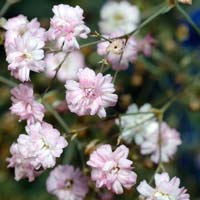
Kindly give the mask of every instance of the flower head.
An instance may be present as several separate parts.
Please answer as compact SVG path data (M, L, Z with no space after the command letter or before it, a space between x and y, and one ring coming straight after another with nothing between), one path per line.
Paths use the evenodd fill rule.
M137 41L136 40L134 37L130 37L127 41L124 39L112 39L114 40L110 43L109 41L102 42L97 45L97 52L99 55L106 56L107 60L112 66L113 69L116 70L126 70L128 67L129 63L134 63L135 59L136 60L138 53ZM124 34L121 33L123 32L117 32L119 33L115 33L109 36L104 36L109 39L110 39L118 37Z
M122 136L121 134L122 139L128 143L131 143L134 138L135 143L139 145L141 145L148 136L155 132L158 128L158 124L155 120L154 114L152 113L151 112L152 106L147 103L140 107L140 108L135 104L130 105L125 115L120 117L120 120L116 120L117 125L121 126L122 132Z
M63 62L63 63L57 73L57 77L59 81L65 82L68 80L77 80L78 78L77 73L79 69L85 67L84 57L82 53L79 51L74 51L70 53L69 53L65 60L64 60L66 54L65 52L61 52L56 54L51 53L46 56L45 61L47 66L46 68L46 72L47 76L52 77L56 74L56 71L60 64Z
M84 22L83 11L79 6L73 7L72 7L68 5L61 4L53 7L53 11L54 15L52 19L51 20L51 26L49 30L49 39L57 41L57 43L59 43L61 48L65 51L69 52L79 48L79 45L77 41L77 38L86 38L90 31L90 29L86 26Z
M100 29L101 33L106 34L110 34L114 32L121 31L123 31L125 34L130 32L134 30L137 26L137 25L140 20L140 13L138 7L136 6L131 5L128 1L123 1L119 2L109 1L109 2L105 4L101 10L100 17L101 15L101 20L99 24Z
M56 159L60 156L63 151L63 147L64 149L67 145L67 141L60 135L59 131L55 129L48 123L43 122L41 123L32 124L25 127L28 135L20 134L17 140L17 142L12 145L10 150L12 157L8 158L7 160L9 163L8 167L15 168L15 179L18 180L28 177L29 181L33 181L43 170L49 168L54 167Z
M131 161L127 158L129 152L128 148L123 145L119 146L113 153L112 150L111 145L103 145L98 148L90 155L90 159L87 163L92 169L91 175L92 179L92 180L96 181L96 186L99 188L104 186L108 189L113 191L114 193L118 194L122 194L123 192L123 187L127 189L130 189L136 182L137 175L132 170L132 161Z
M65 86L67 90L66 93L66 100L69 108L71 112L73 112L79 115L79 116L86 115L93 115L97 114L100 117L105 117L106 113L105 108L109 107L110 106L114 106L116 103L118 98L116 94L112 94L115 92L114 86L112 82L112 76L108 75L103 76L100 72L96 75L94 71L88 68L83 68L85 69L79 69L78 74L78 81L70 80L67 81Z
M69 165L59 165L52 171L51 172L48 178L46 183L48 192L57 196L59 200L83 200L86 195L88 191L87 178L87 177L83 175L81 171L78 169L74 169L74 167Z
M176 177L175 177L170 180L168 173L164 173L160 174L155 174L154 178L155 180L155 188L151 187L145 180L141 182L137 188L138 192L145 197L146 200L189 200L190 198L189 194L188 194L186 189L183 187L180 188L180 179Z
M175 129L171 129L167 124L163 122L161 125L161 129L159 134L159 129L158 127L151 135L147 136L145 140L141 145L141 152L143 155L150 154L151 156L151 160L156 163L158 163L161 156L161 161L164 162L168 162L173 156L176 152L177 151L177 147L181 144L180 134ZM161 146L161 154L160 156L160 151L159 149ZM161 135L161 139L159 136L160 133Z
M42 48L44 47L44 41L36 37L34 37L28 32L23 35L23 36L15 38L14 42L8 45L7 50L7 60L9 64L8 68L13 76L23 82L31 80L30 79L30 71L39 72L44 71L45 67L45 63L43 60L44 56L44 52Z
M39 121L41 122L43 120L45 109L43 105L35 100L34 98L33 89L32 85L26 84L20 84L20 85L16 87L11 90L12 98L11 96L12 103L12 107L11 105L10 109L13 114L15 114L20 117L20 120L27 120L27 123L30 124Z

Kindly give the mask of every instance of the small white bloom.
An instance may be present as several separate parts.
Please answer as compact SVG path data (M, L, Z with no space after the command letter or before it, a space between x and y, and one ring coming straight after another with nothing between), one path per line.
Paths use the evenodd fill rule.
M145 104L139 108L138 107L136 104L133 104L129 106L125 116L122 116L121 119L116 121L117 124L121 126L122 130L122 139L126 141L127 143L131 143L134 138L136 144L140 145L144 140L146 136L152 134L158 128L158 124L155 120L154 114L153 113L141 114L133 114L135 113L146 112L150 112L152 108L153 107L149 104L147 103Z
M110 1L104 5L100 13L101 19L99 25L101 33L106 34L110 34L117 31L123 31L126 33L128 33L136 29L138 22L139 24L140 18L140 13L138 7L130 4L129 2L125 1L120 2L116 2Z

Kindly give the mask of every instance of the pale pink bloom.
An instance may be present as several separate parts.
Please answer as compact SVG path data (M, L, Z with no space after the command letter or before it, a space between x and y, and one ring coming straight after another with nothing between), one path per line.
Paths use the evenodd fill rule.
M29 181L33 181L36 177L42 173L44 169L50 168L55 166L56 158L60 157L63 150L67 145L67 141L60 135L59 131L53 128L50 124L43 122L40 125L39 121L38 123L26 126L27 135L23 134L20 134L17 140L17 143L15 143L11 146L10 150L12 157L7 159L9 163L8 167L15 168L15 179L18 180L28 177Z
M60 132L56 129L54 129L52 125L45 122L41 122L43 123L38 123L30 125L26 127L26 131L30 137L31 140L34 145L35 143L36 148L36 152L37 158L41 164L44 169L54 167L56 163L56 158L59 158L63 151L63 150L68 144L64 137L60 136Z
M28 84L20 84L20 85L16 87L11 90L12 97L11 98L12 102L12 106L10 108L11 112L16 115L19 116L20 121L23 120L27 120L27 122L28 124L37 122L38 121L42 121L44 116L45 109L43 105L35 100L34 97L33 89L32 85Z
M150 154L151 156L151 160L156 163L160 162L159 161L160 155L159 147L160 145L161 147L161 161L164 162L169 162L169 160L173 157L177 150L177 147L181 144L180 133L175 129L171 129L167 124L163 122L161 125L161 140L161 144L159 145L159 129L157 128L155 132L150 135L148 135L141 145L141 154L146 155L146 154Z
M101 188L99 187L104 187L103 186L117 194L122 194L123 192L123 187L127 189L129 189L136 183L136 179L137 177L136 173L132 171L132 161L127 158L128 157L129 149L125 146L123 145L119 146L113 153L112 150L111 145L103 145L99 147L90 155L90 159L87 163L92 169L91 175L92 179L92 180L96 181L96 187Z
M45 67L45 63L43 60L44 56L44 52L42 48L44 47L44 41L32 36L31 34L27 32L22 36L20 37L18 36L13 43L9 44L7 48L7 60L9 64L8 68L13 76L23 82L25 81L29 81L30 79L30 71L39 72L44 71Z
M153 47L155 43L155 39L149 34L147 35L142 39L138 40L138 51L142 52L145 56L150 56L152 55Z
M83 11L79 6L73 7L72 7L68 5L60 4L53 7L53 11L54 15L52 19L51 20L51 26L49 30L49 39L57 41L62 47L64 51L72 51L79 48L79 45L77 41L77 38L87 38L87 36L90 32L90 29L86 26L84 22Z
M32 36L40 39L44 41L45 41L45 29L41 28L39 23L36 18L32 20L29 23L28 18L22 15L18 15L18 16L8 19L8 20L4 26L5 30L6 28L5 39L5 44L6 48L9 44L13 44L14 43L16 38L23 36L25 33L29 32Z
M106 116L106 113L105 108L115 105L117 101L118 97L116 94L112 94L115 92L114 84L112 82L112 77L109 75L102 76L104 75L98 72L97 76L93 70L88 68L83 68L85 69L79 69L78 74L78 81L70 80L67 81L65 86L67 90L66 93L66 100L69 108L71 112L73 112L80 116L87 115L94 115L96 114L101 118Z
M42 170L39 170L40 166L40 163L39 163L35 154L35 146L31 143L30 138L29 136L22 134L20 134L18 139L17 142L19 143L13 143L10 148L10 152L12 156L13 157L7 158L8 163L9 161L8 167L16 169L15 170L15 180L19 181L20 180L24 178L28 178L30 182L33 181L34 181L35 177L40 175L42 172Z
M127 42L125 39L113 39L111 44L109 41L102 42L97 45L97 52L98 54L106 57L107 61L111 64L113 69L116 70L126 70L128 67L130 62L131 63L135 63L133 62L137 59L138 51L137 42L135 38L134 37L130 37ZM104 36L109 39L110 39L118 37L122 35L124 35L120 32L108 36Z
M83 200L86 195L88 191L87 177L78 169L74 169L74 167L69 165L59 165L52 171L51 172L47 180L46 184L48 192L56 196L60 200Z
M186 189L184 187L180 187L180 179L176 177L174 177L170 180L168 173L164 173L160 174L155 174L154 178L155 180L155 188L151 187L145 180L141 182L137 188L138 192L145 197L146 200L188 200L190 199L190 195L188 194Z
M57 53L55 54L51 53L47 55L45 59L46 65L46 69L45 73L46 73L48 77L54 77L56 73L57 69L58 70L57 77L61 82L65 82L68 80L77 80L78 78L77 73L79 68L83 68L85 65L84 57L82 53L79 51L73 51L67 55L66 59L65 60L66 53L64 52ZM58 68L58 67L60 67L59 71ZM64 59L64 63L63 61ZM61 64L61 68L60 66Z

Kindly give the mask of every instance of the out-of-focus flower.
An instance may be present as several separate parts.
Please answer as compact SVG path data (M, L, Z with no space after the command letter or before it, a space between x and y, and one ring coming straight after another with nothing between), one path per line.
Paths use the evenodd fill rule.
M64 62L62 61L64 60L66 53L62 52L55 54L51 53L47 55L45 59L46 65L46 72L47 76L52 77L54 77L57 69L60 65L61 63L62 65L57 73L57 77L60 81L64 82L68 80L77 80L78 78L77 73L79 68L81 68L85 67L84 57L82 53L79 51L74 51L70 53L69 53L66 58Z
M180 134L175 129L171 129L167 124L163 122L161 125L161 128L160 133L158 127L157 130L155 132L150 135L146 137L146 139L141 145L141 154L146 155L146 154L150 154L151 156L151 160L156 163L158 164L160 156L162 162L168 162L173 156L176 152L177 150L177 146L181 144ZM159 147L161 147L161 156L160 155ZM161 136L159 139L159 133Z
M140 13L138 7L130 4L128 1L124 1L118 2L111 1L107 3L106 3L101 10L100 17L101 15L101 20L99 24L100 29L101 33L106 34L110 34L114 32L121 31L123 31L125 34L130 32L136 29L138 22L139 24L140 18Z
M126 70L128 67L129 63L133 63L136 59L138 54L138 48L136 39L134 37L130 37L127 41L124 39L114 39L111 43L108 41L102 42L97 45L97 52L99 55L106 56L107 60L112 66L113 69L116 70ZM109 39L119 37L124 34L118 32L116 35L116 33L111 35L112 36L104 36Z
M29 124L34 123L38 121L42 122L44 115L45 109L43 105L35 100L34 97L33 89L32 85L26 84L20 84L20 85L16 87L11 90L12 98L11 96L12 103L12 107L11 105L10 109L13 114L15 114L20 117L20 120L27 120L28 125Z
M83 200L86 195L88 191L87 178L79 169L74 169L74 167L69 165L59 165L52 171L51 172L48 178L46 183L48 192L58 197L59 200Z
M114 193L118 194L122 194L123 192L123 187L127 189L129 189L136 183L136 179L137 177L136 173L132 171L132 161L128 159L127 159L129 151L129 149L125 146L123 145L119 146L113 153L112 150L111 145L103 145L98 148L90 155L90 159L87 163L92 169L91 175L92 179L92 180L96 181L96 187L100 188L101 187L105 186L108 190L112 190Z
M121 116L119 120L116 120L117 125L121 126L122 132L122 136L121 134L122 139L126 141L127 143L131 143L134 138L136 144L140 145L144 142L145 138L152 134L153 133L158 130L158 124L155 120L154 114L152 113L152 106L147 103L145 104L139 108L136 104L133 104L129 106L127 111L124 116ZM150 112L150 113L146 113L146 112Z
M186 4L190 4L191 5L192 4L192 0L177 0L181 3Z
M36 18L32 20L29 23L28 18L22 15L17 15L19 16L15 17L8 19L9 20L5 23L4 28L7 30L5 36L5 44L6 48L9 44L13 44L14 43L16 38L23 36L25 33L29 32L33 37L38 38L44 41L46 40L45 31L45 29L41 28L39 23Z
M155 40L152 36L148 34L149 35L147 35L142 39L138 40L138 51L141 52L146 56L151 56L153 48L154 43L155 45Z
M72 51L79 48L79 45L77 41L77 38L87 38L87 36L90 32L90 29L86 26L84 22L83 11L79 6L73 7L72 7L68 5L61 4L53 7L53 11L54 15L52 19L51 20L51 24L50 28L48 32L49 40L53 40L57 42L58 46L67 52Z
M117 101L118 97L116 94L112 94L115 92L114 84L112 82L112 77L109 75L102 76L104 75L98 72L97 76L93 70L88 68L83 68L85 69L79 69L78 74L78 81L70 80L67 81L65 86L67 90L66 93L66 100L69 108L71 112L73 112L79 115L79 116L88 115L93 115L97 114L101 118L106 116L106 113L105 108L115 105Z
M30 71L39 72L44 71L45 67L45 63L43 60L44 56L44 52L42 48L44 47L44 41L32 36L31 34L27 32L23 36L15 38L14 42L9 44L6 49L7 49L7 60L9 64L8 68L13 76L23 82L25 81L29 81L30 79Z
M155 174L154 178L155 180L155 188L151 187L145 180L141 182L137 188L138 192L145 197L146 200L188 200L190 199L190 195L188 194L186 189L183 187L180 188L180 179L176 177L174 177L170 180L168 173L164 173L160 174Z
M42 122L43 123L38 123L26 126L26 130L28 135L23 134L19 135L17 142L12 145L10 150L12 157L7 159L9 163L8 167L15 168L15 180L19 180L23 178L29 178L29 181L33 181L37 175L39 175L43 170L47 168L54 167L56 158L60 157L61 153L63 152L63 148L67 147L67 141L60 135L59 131L55 129L48 123Z

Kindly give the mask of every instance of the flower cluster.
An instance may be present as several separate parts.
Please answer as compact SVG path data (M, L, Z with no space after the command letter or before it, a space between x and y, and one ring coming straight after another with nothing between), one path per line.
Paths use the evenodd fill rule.
M99 73L96 75L94 71L88 68L83 68L85 69L79 69L78 74L78 81L71 80L67 80L66 84L65 86L67 90L66 93L66 100L69 108L71 112L73 112L79 115L79 116L86 115L93 115L97 114L101 118L106 116L106 113L105 108L109 107L110 106L114 106L116 103L118 98L116 94L112 94L115 92L114 85L112 82L112 76L108 75L103 76L103 74Z
M157 122L150 104L145 104L139 108L136 104L132 104L128 109L125 115L120 118L120 120L116 120L116 123L121 127L122 131L122 136L121 134L122 139L128 143L131 143L133 139L136 144L140 146L142 155L151 155L151 160L157 164L160 160L163 162L169 162L169 161L177 151L177 146L181 144L180 134L175 129L171 129L165 122L161 123L160 128L159 127L159 123ZM161 156L160 154L161 151Z
M145 180L141 182L137 188L138 192L143 196L146 198L144 199L153 200L189 200L190 198L189 194L188 194L186 189L183 187L180 188L180 179L176 177L175 177L170 180L168 173L164 173L160 174L155 174L154 178L156 187L154 188L149 185Z
M26 128L27 135L23 134L19 135L18 140L17 138L17 143L12 144L10 152L11 152L12 157L7 159L9 163L8 167L15 168L15 180L19 180L26 177L31 181L45 169L54 167L56 163L56 158L60 157L64 149L68 144L64 137L60 136L60 132L56 129L55 129L49 124L44 122L40 123L38 122L35 124L27 125Z
M43 50L45 43L46 38L45 33L45 29L41 28L39 23L36 18L29 22L27 18L23 15L19 15L19 16L9 19L5 25L6 32L5 37L5 47L7 56L7 60L9 64L8 68L11 72L11 75L23 82L30 80L30 71L39 72L44 71L45 67L45 63L43 59L44 57L44 50Z
M123 192L123 187L127 189L130 189L136 182L137 177L136 173L132 171L132 161L127 158L128 157L129 149L125 146L123 145L119 146L113 153L112 150L111 145L103 145L98 148L90 155L90 159L87 163L92 169L91 176L92 180L96 181L96 187L100 188L101 187L105 186L108 190L112 190L114 193L118 194L122 194Z
M67 165L59 165L52 171L51 172L48 178L46 183L48 192L58 197L59 200L83 200L86 195L88 191L87 178L78 168L76 169L75 170L73 166Z
M70 52L79 48L79 45L77 41L77 38L87 38L87 36L90 32L90 30L85 24L83 20L84 19L83 15L83 11L79 6L73 7L72 7L68 5L61 4L53 7L53 11L54 15L51 19L51 25L49 30L48 31L48 40L53 41L55 42L55 46L62 50L66 52Z
M21 85L17 86L11 90L12 98L11 96L12 104L12 105L10 109L11 111L11 113L15 114L20 117L20 120L27 120L27 123L30 124L38 122L40 122L43 120L45 109L43 105L35 100L34 97L33 89L32 85L28 84L19 84Z

